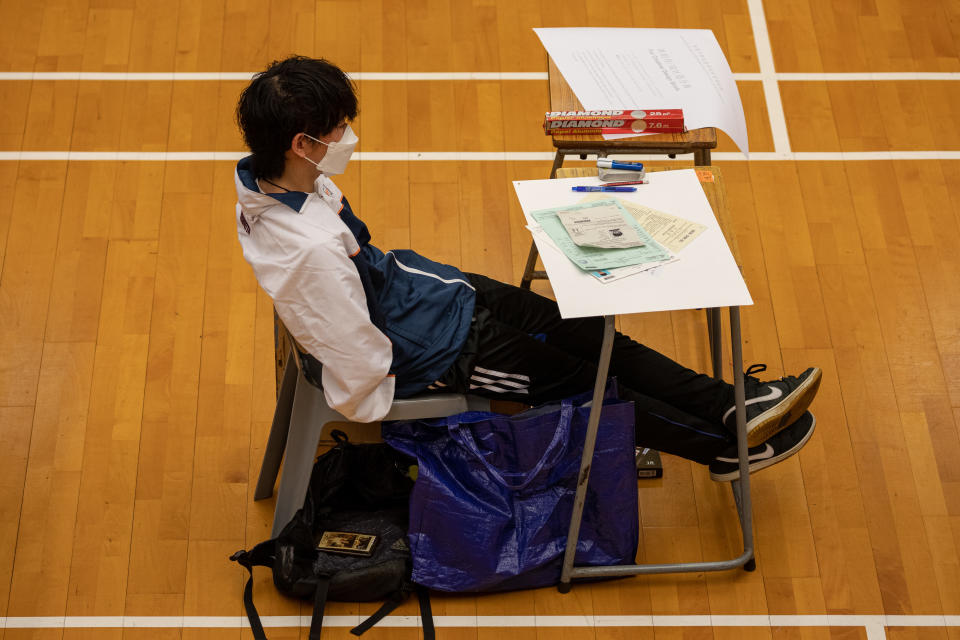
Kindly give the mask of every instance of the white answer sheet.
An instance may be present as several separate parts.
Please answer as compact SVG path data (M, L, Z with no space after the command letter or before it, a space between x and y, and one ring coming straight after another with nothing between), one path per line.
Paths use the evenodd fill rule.
M752 305L752 299L694 170L649 172L650 184L639 186L636 192L615 194L618 198L638 203L705 225L706 229L679 254L677 262L612 282L602 283L576 266L552 243L544 240L543 234L534 233L533 237L551 282L563 318L569 318L686 309ZM537 224L529 214L533 211L570 205L582 200L582 193L572 191L571 186L601 184L597 177L519 181L513 183L528 226L536 228Z
M745 155L749 152L747 131L743 109L738 90L727 61L712 31L696 29L571 28L535 28L535 32L576 96L587 110L612 109L683 109L685 126L689 129L717 126L728 134ZM608 139L630 137L630 133L603 136Z

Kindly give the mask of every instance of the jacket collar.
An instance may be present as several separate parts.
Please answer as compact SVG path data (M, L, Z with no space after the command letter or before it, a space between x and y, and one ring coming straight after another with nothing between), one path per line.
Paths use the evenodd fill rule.
M269 194L261 192L250 166L250 156L240 159L237 165L235 175L235 181L239 202L246 217L252 221L265 211L280 202L297 213L301 212L310 194L296 191Z

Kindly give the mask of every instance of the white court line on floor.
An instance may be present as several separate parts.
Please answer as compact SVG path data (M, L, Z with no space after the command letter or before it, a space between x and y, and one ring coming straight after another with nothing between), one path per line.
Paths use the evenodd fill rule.
M876 72L854 73L839 72L831 73L826 72L818 73L779 72L775 74L776 80L785 81L925 81L955 81L960 80L960 73L952 72Z
M776 80L773 55L764 12L762 0L747 0L748 7L760 71L775 153L784 157L791 152L789 135L777 79Z
M256 72L73 72L0 72L0 80L13 81L52 81L65 80L90 81L249 81ZM548 76L546 72L347 72L354 81L499 81L503 80L522 81L540 81L547 80Z
M883 638L885 627L960 627L960 616L950 615L741 615L621 615L615 616L593 615L555 616L434 616L434 622L437 627L733 627L865 627L870 640ZM12 629L57 628L201 628L219 629L248 627L245 616L79 616L13 617L0 618L0 628ZM262 616L261 621L265 628L310 627L310 616ZM420 624L420 616L388 616L378 623L378 627L414 627ZM352 627L360 622L362 616L355 615L329 615L324 617L324 627Z
M37 151L0 151L0 161L27 162L39 161L100 162L118 161L126 162L237 161L249 154L245 152L105 152ZM715 152L710 155L713 161L874 161L943 160L960 160L960 151L869 151L865 152L754 152L747 158L739 152ZM357 152L351 157L354 162L469 162L475 161L496 162L544 162L553 160L554 152L414 152ZM666 161L667 157L660 155L624 154L622 158L645 161ZM679 159L688 159L693 154L678 154ZM594 160L596 156L588 155L588 161Z
M255 72L76 72L0 72L0 81L52 81L61 80L96 81L248 81ZM768 71L732 73L736 81L762 81L766 78L783 81L960 81L960 72L777 72ZM547 72L350 72L349 76L356 81L500 81L544 81L548 79Z
M956 72L772 72L768 71L759 73L733 73L734 79L740 81L762 81L768 78L778 81L799 82L817 81L838 82L861 81L960 81L960 73Z
M886 634L885 629L882 625L874 624L869 624L864 626L867 640L886 640Z

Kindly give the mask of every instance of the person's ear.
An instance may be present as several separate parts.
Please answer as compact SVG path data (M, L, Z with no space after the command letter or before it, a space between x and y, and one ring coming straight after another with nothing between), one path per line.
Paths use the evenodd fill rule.
M296 134L292 139L290 149L292 153L304 158L309 150L308 146L310 142L309 138L302 132Z

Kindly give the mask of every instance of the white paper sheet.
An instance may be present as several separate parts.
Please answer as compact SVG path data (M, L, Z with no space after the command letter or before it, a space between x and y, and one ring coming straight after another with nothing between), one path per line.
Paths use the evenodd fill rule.
M644 246L646 240L641 237L642 227L638 229L636 220L625 214L622 205L618 206L615 199L608 199L605 204L589 209L568 209L557 213L558 218L573 242L579 246L609 249L634 248ZM576 206L589 206L590 203L581 203Z
M622 199L646 205L708 226L683 252L682 259L651 271L603 284L578 268L552 243L544 240L543 234L534 233L533 237L550 279L562 316L566 318L685 309L751 305L752 300L694 170L649 172L650 184L639 186L637 192L616 194ZM513 183L529 227L538 227L528 212L547 208L567 206L581 200L582 193L570 191L574 185L600 184L598 177L520 181Z
M749 152L746 124L741 101L731 70L712 31L691 29L571 28L538 28L534 30L576 96L587 110L632 108L651 109L682 108L686 128L718 127L728 134L745 155ZM603 136L608 139L630 137L626 134Z
M659 243L674 254L678 253L691 243L707 227L698 223L683 219L670 213L657 210L635 202L621 201L621 204L636 221ZM595 201L603 198L595 197L605 195L593 193L581 202Z

